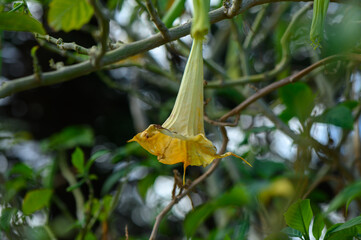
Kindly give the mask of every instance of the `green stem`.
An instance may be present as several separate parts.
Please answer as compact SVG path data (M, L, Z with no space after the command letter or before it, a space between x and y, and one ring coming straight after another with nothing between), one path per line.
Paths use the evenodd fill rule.
M64 151L60 151L58 152L59 160L59 167L62 174L65 179L66 179L70 186L74 185L77 183L76 179L73 174L70 170L68 165L66 161L65 153ZM77 188L71 191L74 197L76 204L76 214L79 221L82 221L84 218L84 198L79 188Z
M85 223L83 228L81 232L80 239L83 240L85 239L86 235L90 230L91 226L90 224L92 217L92 212L94 196L94 190L90 180L87 175L86 177L86 183L88 187L89 191L89 195L88 200L89 204L88 208L86 212L85 219Z
M48 225L44 225L43 227L47 233L49 237L50 240L56 240L57 239L54 234L51 230Z
M16 7L9 11L7 12L14 12L21 8L22 7L26 5L23 3L21 3L16 6Z

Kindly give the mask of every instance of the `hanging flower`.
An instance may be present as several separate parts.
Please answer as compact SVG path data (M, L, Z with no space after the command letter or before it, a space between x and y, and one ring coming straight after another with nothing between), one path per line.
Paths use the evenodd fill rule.
M138 134L129 141L136 141L146 150L152 154L157 156L159 162L166 164L174 164L182 162L184 164L183 185L185 180L185 173L187 166L191 165L196 166L208 166L215 158L223 158L231 155L240 158L248 164L244 159L230 152L223 154L217 154L216 149L212 142L205 137L204 130L203 107L203 68L202 45L204 37L209 28L208 13L207 8L202 4L208 2L204 0L194 0L195 15L191 33L193 38L193 45L186 65L185 70L180 87L173 110L167 120L161 126L153 124L149 126L146 130ZM197 11L203 12L203 14L197 15ZM196 19L202 23L197 24Z

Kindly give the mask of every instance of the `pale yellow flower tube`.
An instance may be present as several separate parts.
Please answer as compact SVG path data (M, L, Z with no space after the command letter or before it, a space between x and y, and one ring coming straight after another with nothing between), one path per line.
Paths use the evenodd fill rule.
M210 140L205 137L204 129L203 108L203 65L202 46L204 37L208 30L209 26L208 13L209 1L205 0L194 0L195 14L192 30L193 44L186 66L174 107L168 119L164 122L162 126L153 124L149 126L146 130L133 137L129 142L136 141L146 150L152 154L157 156L158 161L165 164L174 164L182 162L184 164L183 185L185 181L185 174L187 166L191 165L200 166L208 166L215 158L221 158L232 155L236 157L240 158L248 164L244 159L230 152L221 155L216 153L216 149Z
M202 45L202 39L195 38L193 42L192 49L188 60L174 107L170 115L162 126L152 124L144 131L136 135L131 141L136 141L145 149L152 154L157 156L159 162L166 164L174 164L183 162L184 166L183 183L185 182L185 174L187 166L191 165L200 166L208 166L215 158L221 158L232 155L242 159L248 164L244 159L230 152L220 155L216 153L216 149L212 143L204 136L203 101L203 68Z

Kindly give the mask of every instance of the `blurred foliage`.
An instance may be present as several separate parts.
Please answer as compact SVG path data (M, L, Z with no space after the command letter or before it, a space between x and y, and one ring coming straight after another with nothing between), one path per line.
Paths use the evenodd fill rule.
M163 165L136 143L126 143L129 139L152 123L159 124L165 120L172 108L190 47L190 41L187 37L166 44L149 52L145 52L98 70L97 74L85 74L69 82L21 92L0 100L0 239L148 239L157 216L175 196L186 189L177 187L182 165ZM353 240L361 238L361 120L361 70L359 62L349 61L344 57L325 64L302 76L301 80L273 90L241 112L240 120L234 127L226 127L229 139L228 150L241 155L254 166L249 167L232 157L222 160L216 171L175 205L161 222L157 239L266 239L270 240L293 239ZM205 80L205 111L210 119L218 119L261 89L301 71L327 57L342 54L361 55L361 9L358 3L337 3L319 0L311 10L305 3L291 2L277 2L251 7L238 16L212 24L204 46ZM52 71L62 71L62 67L89 59L95 54L101 38L97 19L92 5L87 0L24 0L20 1L0 0L0 29L1 83L29 75ZM144 0L109 0L98 2L103 13L110 22L109 48L128 47L127 43L143 40L158 32L149 15ZM168 1L150 0L167 28L177 27L191 18L190 1L180 0ZM219 129L210 123L205 125L207 136L219 147L223 141ZM188 186L207 169L200 167L189 167L187 171ZM221 7L222 1L212 1L211 10ZM39 48L32 56L33 47ZM79 45L86 50L81 54ZM320 45L315 50L311 44Z

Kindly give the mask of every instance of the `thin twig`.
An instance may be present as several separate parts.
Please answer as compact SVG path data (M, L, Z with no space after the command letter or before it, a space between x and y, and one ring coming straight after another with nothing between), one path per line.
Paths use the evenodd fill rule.
M156 219L151 235L149 239L151 240L155 240L156 238L159 226L162 220L165 216L172 208L174 205L178 203L181 199L189 194L194 188L208 177L217 167L220 162L221 159L215 159L210 167L210 168L199 177L192 182L188 188L184 190L181 194L177 195L157 216ZM220 127L223 139L222 146L219 152L219 154L225 153L228 142L228 139L226 131L224 127Z
M90 4L93 6L94 12L95 15L100 29L100 49L96 54L94 60L94 66L98 67L100 62L102 58L105 54L107 50L108 45L109 27L109 20L103 11L103 7L98 0L89 0Z
M94 68L89 60L73 65L64 67L59 70L42 74L42 82L37 81L32 75L4 82L0 85L0 98L2 98L18 92L27 90L43 86L52 85L71 80L98 70L99 69ZM170 38L166 41L160 33L156 34L146 39L143 39L139 41L123 45L115 50L107 52L102 59L99 66L105 66L138 54L158 47L168 42L178 39L187 35L190 34L191 22L184 23L186 24L169 29ZM239 14L257 5L274 2L284 2L284 0L243 0L242 5L237 14ZM210 21L212 24L228 18L224 12L225 8L221 7L209 13ZM333 2L340 2L353 4L356 6L361 6L361 2L353 0L344 1L338 0L330 0ZM299 2L302 0L288 0L292 2Z
M288 84L298 81L303 77L315 69L323 65L337 60L346 59L354 61L361 61L361 54L337 54L339 55L334 55L323 59L317 62L295 74L292 75L281 80L273 83L261 89L253 95L248 98L230 111L220 118L220 122L224 122L230 117L237 114L258 99L279 88Z
M243 44L243 48L246 49L248 49L253 41L254 38L257 32L262 24L261 24L266 14L267 6L268 8L269 4L264 4L266 5L263 5L261 10L258 13L252 25L250 33L247 36Z
M151 21L153 21L157 28L160 32L165 40L168 40L170 37L168 28L165 25L160 18L151 0L146 0L145 3L146 3L146 7L148 11L150 18Z
M233 86L237 85L244 84L266 80L272 78L284 70L288 63L290 59L290 52L288 44L296 23L300 18L312 5L312 3L308 3L297 12L293 16L288 26L281 39L282 58L276 65L273 69L261 74L249 75L244 76L240 78L227 81L215 82L208 83L207 87L211 88L215 88Z
M88 49L79 45L74 42L71 43L63 42L64 41L60 38L55 38L48 35L43 35L36 33L34 35L36 39L46 40L48 42L56 45L59 49L64 50L72 50L78 53L86 55L89 55L90 49Z

